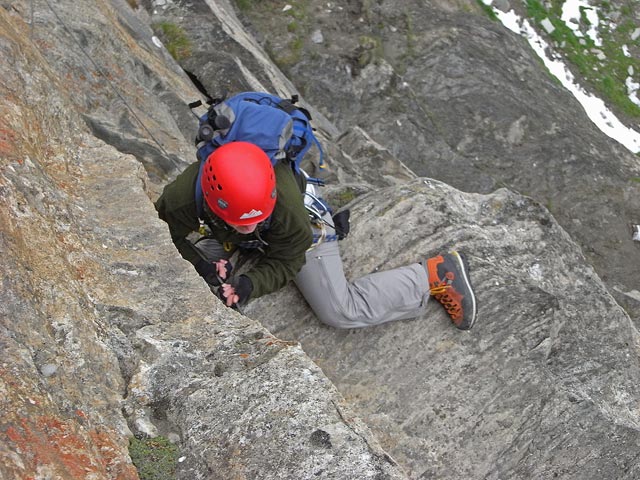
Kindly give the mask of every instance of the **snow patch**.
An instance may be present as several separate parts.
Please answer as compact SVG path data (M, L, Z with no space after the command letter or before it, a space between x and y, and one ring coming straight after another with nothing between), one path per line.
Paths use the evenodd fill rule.
M599 19L597 9L589 4L589 2L584 0L566 0L563 5L561 19L569 28L573 30L575 35L580 37L583 36L580 26L582 20L583 12L589 27L586 35L594 42L596 46L602 46L602 41L598 35L598 31Z
M634 153L640 152L640 133L624 125L606 106L602 100L588 93L576 83L573 75L562 61L552 52L547 44L537 33L528 21L521 18L512 10L506 13L493 8L494 13L505 27L518 34L524 36L549 70L562 84L566 88L570 91L583 107L588 116L601 131L627 148ZM491 1L483 0L485 4L490 5Z

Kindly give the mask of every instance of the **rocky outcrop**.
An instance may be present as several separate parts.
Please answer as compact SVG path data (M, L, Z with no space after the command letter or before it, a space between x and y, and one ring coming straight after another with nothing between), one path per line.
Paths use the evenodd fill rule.
M626 313L616 303L575 244L541 205L502 188L491 195L465 194L434 180L418 179L399 187L391 187L363 196L350 204L354 221L351 236L341 244L348 279L420 260L452 247L465 252L472 266L472 279L478 295L479 316L477 325L468 334L454 330L440 305L435 300L423 318L361 330L339 331L320 324L309 310L301 307L289 316L290 306L305 303L294 287L253 303L246 314L259 320L280 339L297 340L365 420L386 450L405 468L410 478L458 479L463 478L582 478L635 479L640 473L633 448L640 437L640 418L637 406L640 376L639 335Z
M178 478L282 478L378 475L387 478L405 478L399 466L387 455L328 380L295 343L279 341L255 321L238 315L216 301L188 264L179 257L149 199L149 178L141 162L90 134L76 101L86 92L69 91L47 56L37 50L27 25L13 12L0 8L0 47L2 51L2 127L0 188L1 242L4 261L0 307L2 312L0 382L3 415L0 424L0 473L3 478L125 479L138 477L127 452L129 436L162 434L179 442L184 459L179 465ZM109 4L98 4L90 12L95 21L116 36L117 28L100 15L101 9L115 16ZM82 20L70 14L64 17L68 26ZM54 33L47 41L56 44ZM125 34L119 40L133 41Z
M342 244L348 277L412 262L453 246L468 254L480 304L479 324L468 334L454 330L436 302L424 318L358 331L336 331L320 325L292 287L253 303L243 316L222 306L175 250L151 203L164 183L190 162L194 119L184 103L199 94L154 37L145 11L122 0L83 3L64 1L54 2L5 1L0 4L0 115L0 245L5 259L0 296L0 387L3 416L0 420L0 476L8 478L137 478L127 451L128 437L164 435L180 446L177 478L630 478L640 475L634 454L640 437L638 411L638 332L569 235L540 203L504 188L488 194L464 193L439 181L418 177L394 156L403 145L381 142L371 113L370 123L343 129L321 114L325 102L311 105L332 166L334 183L326 192L337 204L353 197L353 234ZM187 67L208 85L236 90L261 87L284 94L294 88L235 17L227 1L183 4L210 49L199 42ZM363 108L369 108L363 93L383 81L388 69L382 62L372 74L360 73ZM182 21L174 3L151 17Z
M589 261L636 323L640 324L637 263L628 261L640 255L640 243L632 241L631 225L640 223L640 160L595 127L576 100L544 68L525 40L488 18L475 1L379 1L325 2L317 0L283 11L261 2L245 10L242 18L283 67L302 94L342 130L357 124L417 174L439 179L463 191L487 193L503 185L529 196L544 204L581 247ZM612 2L612 11L625 7L623 2ZM322 32L323 42L314 41L314 32ZM512 1L518 11L526 8Z

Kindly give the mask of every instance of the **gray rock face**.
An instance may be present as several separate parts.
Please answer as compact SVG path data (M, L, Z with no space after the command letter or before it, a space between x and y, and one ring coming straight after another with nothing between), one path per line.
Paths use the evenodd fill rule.
M2 112L0 190L0 242L5 263L1 275L0 383L3 416L0 420L0 478L131 479L138 477L126 450L131 434L162 435L179 440L185 460L179 464L178 478L328 478L345 475L398 479L406 477L322 373L297 346L278 340L252 320L239 316L216 301L188 263L181 260L148 197L148 177L140 162L91 135L58 73L36 48L19 16L2 8L0 14ZM114 13L106 3L88 9L99 26L124 40L132 40L100 14L100 7ZM69 14L64 18L71 26L83 18ZM47 41L56 45L55 31ZM127 59L137 60L134 50Z
M295 316L286 315L292 305L304 302L294 287L253 303L247 313L283 339L296 340L356 408L386 450L407 469L410 478L635 478L640 472L633 453L640 438L637 403L640 366L637 353L639 334L574 244L544 208L528 199L502 189L490 195L465 194L434 180L421 179L366 195L351 203L353 222L351 236L341 244L348 278L421 260L451 247L464 251L472 265L471 278L478 295L479 315L476 326L468 333L455 331L441 306L434 299L426 317L362 330L338 331L320 324L309 310L297 309Z
M457 166L461 181L468 157L448 147L452 141L433 135L425 116L414 123L401 96L388 96L389 89L402 88L392 57L375 63L376 42L361 44L362 66L349 62L355 77L333 86L337 100L344 88L355 91L360 103L346 102L337 110L346 123L337 127L319 112L330 104L309 83L303 93L323 101L311 106L334 168L328 196L338 203L346 188L359 197L352 201L354 231L342 248L348 277L413 262L448 248L461 248L469 256L480 305L478 325L469 333L458 333L435 301L424 318L359 331L335 331L318 324L293 286L251 304L245 317L222 306L177 253L151 202L163 184L192 158L191 136L196 122L184 103L199 95L167 53L153 42L148 22L163 19L199 27L189 34L203 36L186 65L212 88L247 89L260 87L288 95L294 88L232 14L228 2L153 2L159 13L154 17L121 1L2 2L0 6L0 245L4 260L0 298L0 478L130 479L138 477L126 450L130 435L163 435L177 442L184 460L177 465L178 479L416 478L638 478L636 451L640 441L638 404L638 331L565 230L540 203L503 188L491 194L464 193L439 181L419 178L396 158L411 160L402 150L415 145L415 165L432 160L417 153L424 141ZM520 145L529 135L529 115L513 115L496 145ZM411 135L384 144L379 138L395 138L375 120L395 111ZM380 13L355 2L345 4L344 20L362 17L366 26ZM442 25L467 21L447 2L440 2ZM323 49L351 48L347 41L337 46L332 28L322 24ZM493 176L474 170L467 180L492 189ZM351 126L349 107L368 112L367 122ZM477 149L485 131L469 131L468 149ZM521 60L535 75L538 67L522 52ZM323 54L315 60L335 68L331 54ZM509 162L508 151L497 150L495 162ZM372 112L374 97L384 102L379 113ZM615 186L605 174L593 178ZM328 71L320 71L317 84L321 86ZM407 19L420 12L408 5Z
M197 123L184 104L198 94L185 74L171 59L166 50L158 48L152 40L153 33L146 20L135 15L128 2L121 0L95 3L51 2L10 1L6 13L23 22L20 32L33 41L58 79L59 86L69 93L69 99L79 110L95 136L114 146L121 152L135 155L144 165L152 180L158 181L186 165L191 153L192 135Z
M379 2L310 2L291 15L271 10L263 3L245 11L245 22L255 31L302 93L342 130L357 124L417 174L436 178L464 191L489 192L504 185L532 197L549 208L553 215L581 246L587 258L637 324L640 320L640 302L625 294L638 290L637 261L640 245L631 238L630 225L638 223L640 184L632 179L640 176L639 158L603 134L592 124L577 101L545 71L526 41L487 17L474 1L430 2L388 0ZM321 45L311 41L312 32L321 27L325 40ZM281 28L293 21L298 29Z
M392 458L381 449L367 427L359 420L318 367L311 362L296 342L285 342L271 335L253 321L227 312L217 312L213 315L196 318L177 324L166 324L141 329L136 335L153 348L157 357L149 369L132 382L136 396L141 400L152 398L154 415L179 432L184 440L185 460L179 467L178 477L188 479L228 478L236 475L245 478L279 479L284 478L406 478ZM201 332L200 338L194 337L194 332Z

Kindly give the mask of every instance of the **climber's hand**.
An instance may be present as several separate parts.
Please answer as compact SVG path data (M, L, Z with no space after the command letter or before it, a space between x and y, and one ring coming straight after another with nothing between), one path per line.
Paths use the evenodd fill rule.
M251 280L246 275L240 275L238 278L233 280L229 283L223 283L217 293L226 306L230 307L241 306L247 303L251 295L253 288Z

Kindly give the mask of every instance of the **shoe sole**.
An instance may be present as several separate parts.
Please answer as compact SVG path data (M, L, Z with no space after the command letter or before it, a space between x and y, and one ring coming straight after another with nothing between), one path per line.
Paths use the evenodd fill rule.
M456 251L452 251L451 253L453 257L455 257L459 264L463 276L464 282L467 288L470 293L472 305L472 315L471 320L469 324L465 326L455 326L462 330L468 330L472 328L475 323L477 316L477 307L475 295L472 285L471 286L468 264L464 255Z

